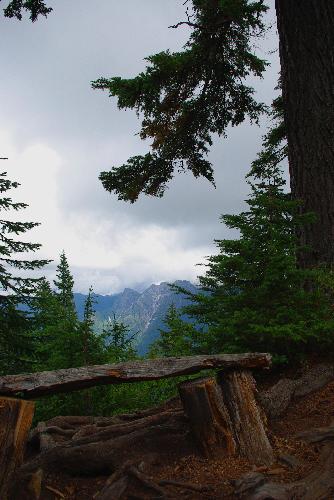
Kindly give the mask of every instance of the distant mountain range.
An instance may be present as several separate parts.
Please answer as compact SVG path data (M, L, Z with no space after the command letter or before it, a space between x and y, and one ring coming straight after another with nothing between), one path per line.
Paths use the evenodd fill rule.
M159 328L163 328L163 321L170 305L174 304L176 308L180 308L190 303L185 296L174 292L166 282L157 285L153 284L141 293L135 290L126 287L123 292L111 295L104 295L94 294L95 323L97 331L101 330L104 322L115 315L117 320L121 321L129 327L131 334L137 333L135 340L135 346L140 355L147 352L149 345L159 337ZM79 319L83 318L84 305L87 295L75 293L74 297ZM198 291L197 287L190 282L185 280L179 280L174 283L192 292Z

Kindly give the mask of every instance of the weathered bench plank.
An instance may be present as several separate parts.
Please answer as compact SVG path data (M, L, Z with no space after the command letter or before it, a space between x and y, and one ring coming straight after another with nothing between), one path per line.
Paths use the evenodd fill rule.
M41 372L37 373L5 376L0 377L0 395L19 395L30 398L78 390L104 384L112 384L141 381L146 381L197 373L202 370L215 368L224 369L237 368L241 369L268 368L271 363L271 356L266 353L248 353L244 354L233 354L205 355L185 357L164 358L132 361L118 364L101 365Z

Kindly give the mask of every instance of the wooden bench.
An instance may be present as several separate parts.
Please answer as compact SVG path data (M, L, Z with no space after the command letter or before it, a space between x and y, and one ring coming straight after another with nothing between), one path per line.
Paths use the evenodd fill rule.
M273 460L273 452L266 434L265 425L255 397L256 389L251 370L269 368L271 361L270 355L265 353L249 353L245 354L231 354L209 355L131 361L119 364L101 365L0 377L0 500L9 500L9 491L16 469L21 465L34 411L34 403L26 400L63 392L68 392L105 384L114 384L153 380L192 374L205 370L218 369L218 376L195 379L179 383L179 392L185 413L188 417L193 434L203 455L207 457L216 457L230 455L238 455L243 456L253 463L269 465Z

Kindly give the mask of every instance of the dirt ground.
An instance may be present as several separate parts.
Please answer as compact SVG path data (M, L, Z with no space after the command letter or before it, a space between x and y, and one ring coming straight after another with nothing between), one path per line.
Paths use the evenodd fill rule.
M277 458L276 463L269 468L252 466L246 461L242 459L231 459L209 460L201 457L195 453L191 449L165 456L162 464L158 459L149 467L148 476L156 482L160 480L171 480L203 486L211 486L206 491L198 492L189 489L172 486L168 486L169 498L202 499L233 499L233 481L245 473L251 471L258 471L278 482L288 482L300 479L316 466L319 458L319 446L306 444L293 438L296 433L317 427L330 425L334 418L334 382L329 384L321 390L294 403L283 417L270 425L269 430L269 436ZM92 477L72 477L50 473L44 476L41 500L92 500L102 488L107 478L106 476ZM129 500L158 498L158 493L147 490L146 494L141 486L139 490L134 478L130 492L126 496ZM285 462L281 455L295 458L293 466Z

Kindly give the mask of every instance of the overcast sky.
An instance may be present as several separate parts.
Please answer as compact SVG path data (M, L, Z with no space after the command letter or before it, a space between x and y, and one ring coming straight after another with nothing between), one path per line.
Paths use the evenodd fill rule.
M19 218L41 222L41 226L29 232L27 240L42 243L40 257L55 260L44 273L52 280L60 251L65 250L75 278L75 290L86 293L91 283L97 293L109 294L120 291L125 287L142 288L148 284L179 279L194 280L203 271L197 265L215 251L213 238L229 237L229 232L219 221L220 214L240 211L248 191L244 177L260 146L266 123L260 128L246 124L229 131L228 138L216 141L210 157L215 166L216 190L205 180L199 181L184 173L174 179L163 199L143 198L133 205L119 201L104 190L98 178L100 172L125 162L130 156L146 152L148 147L135 135L141 126L133 111L118 111L115 99L110 99L107 93L91 89L90 82L101 76L133 77L145 67L144 57L168 48L178 51L187 40L187 28L172 30L167 27L184 18L182 0L55 0L48 3L55 8L47 19L42 18L37 22L0 19L1 38L0 53L1 68L0 91L0 156L8 156L9 160L0 164L1 171L7 170L9 178L21 182L15 197L30 205ZM278 73L277 33L274 25L264 41L259 41L259 54L272 63L264 79L255 83L259 98L270 104L273 95ZM269 24L275 19L272 7L268 18Z

